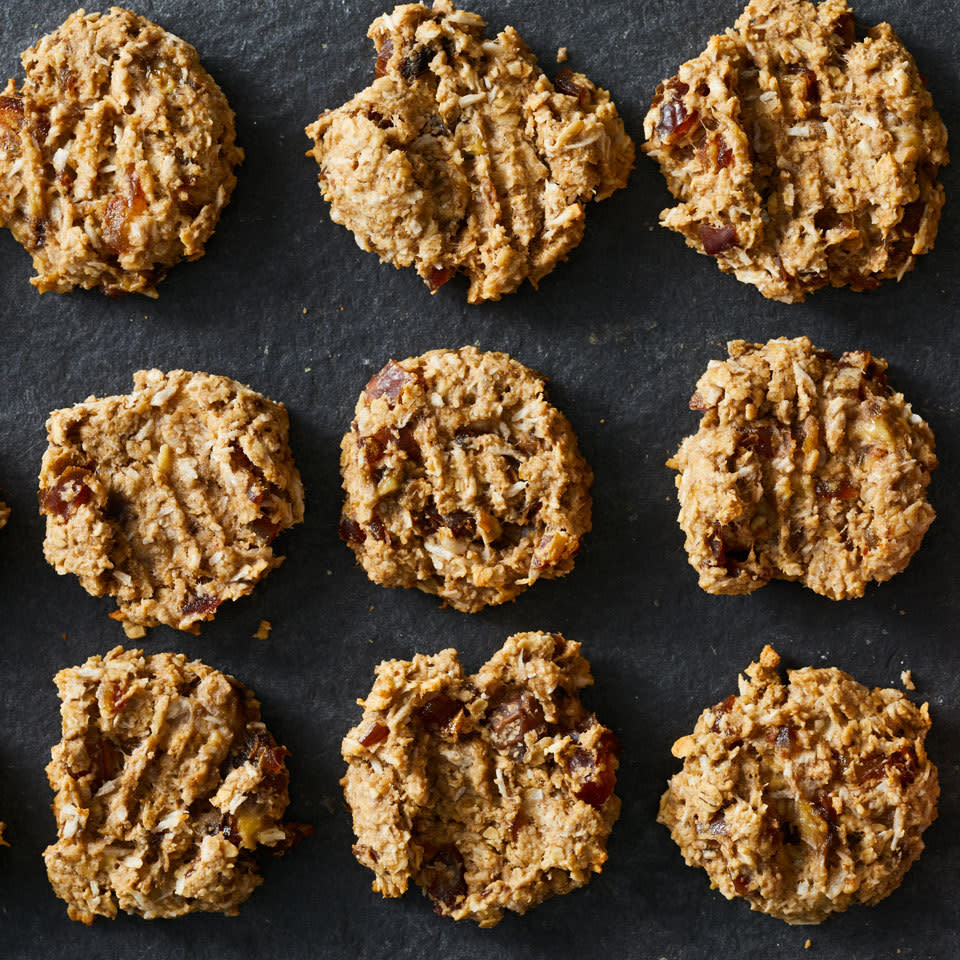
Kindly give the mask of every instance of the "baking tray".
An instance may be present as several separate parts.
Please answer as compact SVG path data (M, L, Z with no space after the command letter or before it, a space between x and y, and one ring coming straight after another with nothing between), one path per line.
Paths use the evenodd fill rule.
M237 190L202 261L174 268L156 300L85 293L38 296L28 284L29 258L6 232L0 238L0 485L14 515L0 537L0 772L0 812L12 847L0 851L0 955L6 958L59 958L542 957L956 957L960 952L960 904L956 879L960 739L956 474L958 466L956 375L959 284L956 167L943 174L948 197L936 250L902 280L868 294L825 290L792 307L766 301L656 225L668 195L655 165L641 156L627 190L590 209L583 244L540 287L472 308L458 279L431 296L415 274L382 265L328 218L302 127L370 82L374 63L366 30L383 1L315 2L142 2L137 11L195 44L237 113L239 140L248 153ZM292 750L291 816L313 823L317 832L285 858L265 863L266 881L234 919L197 915L175 921L99 920L90 929L71 923L47 884L40 852L56 837L44 767L60 729L53 673L126 641L105 600L94 599L45 564L35 490L48 412L88 396L128 392L133 370L150 366L204 370L237 378L289 406L293 449L307 489L307 520L277 543L289 559L247 598L224 606L198 637L156 627L141 643L148 651L179 650L235 674L256 691L271 729ZM610 839L608 865L587 887L487 930L437 917L419 890L389 902L370 892L371 874L353 860L351 822L340 795L340 738L357 719L377 661L455 646L473 670L514 631L557 630L582 643L597 680L584 699L618 734L625 748L618 786L624 809ZM801 335L836 353L864 346L891 361L890 380L933 425L941 461L930 491L939 516L907 571L856 601L833 603L793 584L776 583L745 599L702 594L683 552L671 473L662 463L698 421L686 403L708 359L722 357L726 339ZM735 690L736 676L768 641L790 666L836 664L869 685L895 685L908 667L935 720L928 746L941 771L940 819L926 833L928 848L898 891L877 908L855 908L816 927L791 927L710 892L705 873L688 868L656 816L658 797L676 766L669 745L692 728L699 711ZM360 389L387 359L470 343L507 352L550 377L551 397L572 422L596 475L593 531L570 577L537 585L513 603L468 617L416 591L388 591L370 584L336 534L340 497L337 448ZM497 30L513 23L552 74L557 47L568 46L571 66L610 89L635 140L657 83L738 16L741 0L657 0L560 5L549 0L479 0L474 8ZM949 129L960 130L958 0L860 0L855 12L867 24L889 19L914 53ZM72 3L6 0L0 8L0 71L20 77L18 53L66 19ZM268 641L251 637L262 618L274 624Z

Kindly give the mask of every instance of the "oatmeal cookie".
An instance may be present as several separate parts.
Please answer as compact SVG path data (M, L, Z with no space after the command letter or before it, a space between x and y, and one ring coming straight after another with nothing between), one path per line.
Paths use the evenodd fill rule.
M375 83L338 109L325 112L305 130L315 146L310 152L320 166L319 184L334 221L352 230L360 247L399 267L413 266L433 292L459 272L469 277L469 303L500 299L529 279L534 286L578 245L584 232L586 202L604 199L626 184L635 151L608 93L582 75L563 68L551 83L514 29L509 26L493 40L484 39L485 22L475 14L456 9L448 0L436 0L432 9L421 4L401 5L374 21L368 33L377 50Z
M45 558L60 574L73 573L92 596L116 596L118 609L112 616L132 628L131 636L143 636L143 628L161 623L186 631L199 621L212 619L221 602L249 594L259 580L282 562L270 546L275 536L303 519L303 488L288 445L288 415L283 406L228 378L204 373L147 371L134 374L134 391L128 395L88 399L77 406L52 412L47 424L49 446L43 459L40 477L40 511L46 515Z
M0 98L0 221L31 254L36 275L31 281L40 292L98 287L110 296L134 291L156 297L156 285L180 259L199 259L236 184L234 171L244 154L235 144L234 116L221 89L201 65L196 49L153 23L126 10L114 7L106 14L74 12L63 25L22 55L26 78L19 90L12 79Z
M53 891L66 902L70 918L90 925L96 916L115 917L118 909L147 918L168 918L202 910L233 915L261 881L254 854L264 848L283 853L304 829L281 821L288 802L287 750L277 744L260 719L260 703L237 680L180 654L165 653L145 657L141 651L116 648L103 657L93 656L81 666L62 670L55 679L62 705L62 740L53 750L48 770L59 839L43 853Z
M744 594L760 588L772 579L796 580L833 600L861 596L868 581L886 581L906 567L936 515L926 499L926 487L937 464L932 431L904 398L887 387L885 361L865 351L846 352L837 360L804 338L772 340L764 345L737 340L728 344L729 360L709 363L689 406L704 413L697 433L684 439L668 466L678 471L679 523L686 536L686 552L704 590L716 594Z
M932 250L944 197L937 170L948 162L946 131L913 59L888 23L872 27L861 41L856 40L853 15L843 0L751 0L733 29L711 38L706 50L659 87L644 124L646 142L641 149L657 160L678 205L661 213L661 224L682 234L689 246L716 258L719 267L773 299L794 303L827 284L861 290L876 288L882 279L900 278L913 267L916 255Z
M672 753L685 761L661 799L658 821L668 827L689 866L703 866L712 884L728 899L743 896L753 908L794 924L814 924L855 904L875 904L895 890L924 847L922 832L934 821L939 790L937 770L925 754L924 741L931 724L926 702L919 709L897 689L866 688L836 668L790 670L785 685L778 674L779 655L768 645L739 681L739 693L702 712L693 733L674 743Z
M556 578L571 572L582 538L591 528L591 470L581 456L569 422L547 401L543 377L504 354L468 348L435 351L387 365L370 380L357 403L354 422L342 442L341 466L346 494L339 531L373 581L384 586L416 587L467 613L511 600L539 578Z
M360 723L345 736L342 749L349 768L342 782L357 837L356 858L375 873L373 889L389 899L403 895L411 878L431 898L438 914L495 926L507 908L521 914L554 895L585 885L607 860L606 841L621 806L614 791L619 749L615 736L581 705L579 692L593 681L579 645L553 633L517 633L474 676L466 676L454 650L381 663Z

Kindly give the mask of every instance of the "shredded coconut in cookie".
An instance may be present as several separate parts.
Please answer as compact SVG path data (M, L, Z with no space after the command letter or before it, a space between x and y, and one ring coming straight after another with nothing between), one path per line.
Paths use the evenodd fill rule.
M609 96L581 74L562 68L552 84L512 26L492 39L484 39L484 21L475 14L455 9L449 0L436 0L432 9L420 4L403 5L373 21L369 33L377 48L376 82L341 107L324 113L305 132L316 144L310 153L320 166L319 185L331 208L331 218L354 232L359 245L398 267L413 266L433 292L460 271L470 279L468 301L497 300L529 279L534 286L578 245L584 232L586 202L604 199L625 184L634 159L634 147Z
M687 437L667 465L678 471L679 522L686 536L685 550L704 590L718 594L749 594L773 579L795 580L832 599L862 596L867 582L888 580L906 567L936 515L926 498L926 488L937 465L932 431L904 398L886 385L887 362L864 351L846 352L837 360L804 338L772 340L765 345L736 340L728 344L729 360L709 363L689 406L704 413L697 434Z
M660 85L644 124L646 141L642 149L659 162L669 188L681 203L661 213L661 224L683 234L689 246L716 258L719 268L756 287L764 296L787 302L802 301L807 293L828 285L872 290L883 279L900 278L914 266L915 257L932 249L945 196L937 171L948 162L947 133L912 57L889 25L882 22L857 41L853 15L843 0L751 0L733 29L712 38L703 54L681 66L676 76Z
M543 377L502 353L482 353L471 346L459 350L436 350L383 367L370 381L358 400L354 420L342 443L341 466L346 494L340 532L372 580L384 586L415 587L440 597L455 608L468 612L511 600L540 578L557 578L571 572L583 537L591 528L590 469L581 456L570 423L548 402Z
M658 820L668 827L689 866L702 866L725 898L744 897L753 908L794 924L816 923L855 904L875 904L893 892L924 848L922 833L934 821L939 790L937 770L925 753L924 741L931 724L927 704L918 708L897 689L866 688L837 668L791 670L785 685L777 672L780 657L768 645L739 681L739 693L704 711L692 733L673 744L673 755L684 760L684 769L673 777L661 800Z
M306 828L281 821L288 802L287 750L277 744L260 719L259 701L235 679L182 655L167 653L150 656L117 647L103 658L94 655L81 666L62 670L55 678L61 701L63 733L47 768L59 838L43 855L54 892L67 902L69 918L91 924L96 916L115 917L118 909L150 919L210 910L233 915L261 881L253 854L263 848L283 853Z
M250 594L256 583L282 562L270 546L277 535L303 519L303 488L288 444L289 424L286 409L232 379L203 373L152 370L136 372L132 394L102 398L91 397L77 406L52 412L47 424L49 442L40 473L40 509L46 516L45 558L60 573L74 573L92 596L114 595L119 607L113 618L144 628L161 623L184 630L212 617L222 602Z
M235 144L234 115L219 87L201 65L196 49L153 23L126 10L112 7L108 14L74 12L63 25L22 55L26 79L19 90L12 79L0 98L0 221L31 254L37 275L31 281L40 292L98 287L111 296L133 291L156 297L156 285L180 259L199 259L236 184L234 171L244 154Z
M437 914L476 920L483 928L496 925L508 909L522 914L551 896L585 885L606 860L606 841L621 805L614 792L619 749L615 736L581 705L579 695L593 681L579 645L552 633L515 634L474 676L465 675L454 650L380 664L360 722L343 740L343 755L349 766L342 782L358 839L353 851L359 861L375 873L374 890L389 898L402 896L411 879L432 899Z

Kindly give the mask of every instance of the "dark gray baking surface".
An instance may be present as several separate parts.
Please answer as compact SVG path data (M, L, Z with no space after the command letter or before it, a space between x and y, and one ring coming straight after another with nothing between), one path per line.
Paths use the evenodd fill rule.
M301 130L322 108L336 106L373 78L372 47L364 34L383 2L313 3L162 0L137 9L196 45L235 108L246 157L237 191L203 260L176 268L160 288L162 298L108 300L97 293L39 297L28 284L29 258L5 232L0 237L0 353L0 487L15 513L0 537L0 809L12 847L0 852L0 954L4 957L639 957L956 957L960 952L957 858L960 721L957 636L956 386L958 272L957 169L946 170L948 202L937 246L906 279L869 295L827 290L794 307L767 302L655 224L668 196L654 164L641 157L628 189L589 211L586 241L536 292L529 288L496 304L468 308L460 281L431 297L415 274L380 265L327 217ZM142 642L148 651L179 650L236 674L260 695L268 723L292 753L292 816L315 823L317 834L284 859L266 864L266 881L235 919L192 917L176 921L98 920L91 930L70 922L46 881L40 853L55 836L44 766L60 730L53 672L126 640L108 614L113 604L86 596L73 577L59 577L43 562L35 490L47 412L89 395L127 392L134 369L151 366L208 370L246 381L291 409L293 448L307 488L307 520L278 543L288 560L247 599L226 606L198 638L158 627ZM586 698L626 747L618 790L624 809L610 841L608 866L588 887L488 931L435 917L418 890L389 903L369 891L371 875L352 860L350 817L341 804L339 740L360 714L353 701L368 691L376 661L455 646L473 670L510 634L527 628L558 630L583 643L598 682ZM889 359L893 382L935 429L941 463L931 489L939 517L907 572L856 601L833 603L792 584L773 584L750 598L712 598L700 592L683 553L667 456L697 421L685 404L701 371L728 338L803 334L834 353L863 346ZM940 820L928 831L928 849L895 894L877 909L856 908L815 928L791 928L710 892L704 872L688 869L654 814L665 781L678 766L668 750L704 707L724 697L765 641L775 644L789 666L836 664L868 684L891 685L908 666L936 719L928 746L941 771ZM468 342L508 352L552 378L551 397L569 417L596 472L594 530L573 574L561 582L542 582L512 605L466 617L415 591L385 591L369 583L335 534L339 507L338 444L360 389L385 359ZM512 23L553 73L556 47L568 45L571 65L611 89L635 139L655 85L739 14L740 0L560 5L544 0L484 0L473 7L497 30ZM855 9L865 23L888 18L915 54L949 129L958 131L958 1L863 0ZM0 9L0 75L20 75L18 53L70 13L71 3L6 0ZM262 617L274 623L269 641L251 639Z

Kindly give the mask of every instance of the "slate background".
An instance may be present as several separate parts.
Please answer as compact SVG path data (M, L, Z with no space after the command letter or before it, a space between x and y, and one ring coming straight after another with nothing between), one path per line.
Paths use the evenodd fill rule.
M639 957L955 957L960 949L960 910L956 877L960 736L956 635L958 415L955 393L958 225L955 199L947 204L937 246L904 281L868 294L826 290L793 307L766 301L655 224L669 196L653 163L641 157L627 190L589 210L586 240L535 292L528 287L496 304L467 307L464 282L451 282L432 299L417 276L381 265L327 218L301 128L323 108L337 106L373 78L373 54L365 32L384 0L342 2L145 0L137 10L195 44L238 114L239 141L248 152L238 188L204 259L172 270L157 301L84 293L38 296L28 284L30 260L5 231L0 237L0 484L15 513L0 539L0 809L12 847L0 852L0 954L7 958L340 957ZM307 521L279 541L288 561L244 600L226 606L198 638L158 627L142 642L149 652L177 649L237 675L260 695L271 730L292 750L292 817L314 822L317 834L284 859L266 863L266 882L235 919L195 916L173 922L99 921L90 929L71 923L46 882L40 852L56 836L43 767L60 732L53 673L126 640L98 600L44 564L35 490L47 412L88 396L128 392L133 370L151 366L208 370L245 381L290 407L293 447L307 490ZM608 866L588 887L486 931L435 917L419 891L388 903L370 892L370 875L351 856L352 829L338 789L340 736L355 722L378 660L455 646L474 670L514 631L554 629L582 642L598 682L585 698L626 746L619 786L624 811L610 839ZM704 873L687 868L655 815L659 794L677 765L668 751L674 738L690 731L700 710L735 689L736 676L767 641L776 645L788 666L837 664L867 684L894 685L908 666L936 721L928 745L941 773L940 820L927 832L928 849L897 892L877 909L857 908L816 928L792 928L711 893ZM804 334L835 353L864 346L890 360L892 382L933 425L941 463L930 490L939 516L908 571L856 601L834 603L792 584L772 584L750 598L713 598L699 591L682 549L671 473L662 463L698 421L685 406L698 376L727 339ZM508 352L551 377L551 397L570 419L596 472L594 528L573 575L540 584L513 604L466 617L415 591L386 591L369 583L335 534L339 508L338 443L360 389L385 360L467 343ZM589 5L532 0L485 0L473 6L498 30L513 23L553 75L556 47L568 45L571 65L611 90L635 139L656 84L738 16L741 0L595 1ZM949 129L958 131L958 0L861 0L856 9L863 22L891 21L919 62ZM64 20L72 3L7 0L0 9L0 75L20 75L18 53ZM269 641L251 639L262 617L274 623ZM957 168L943 175L949 198L957 197Z

